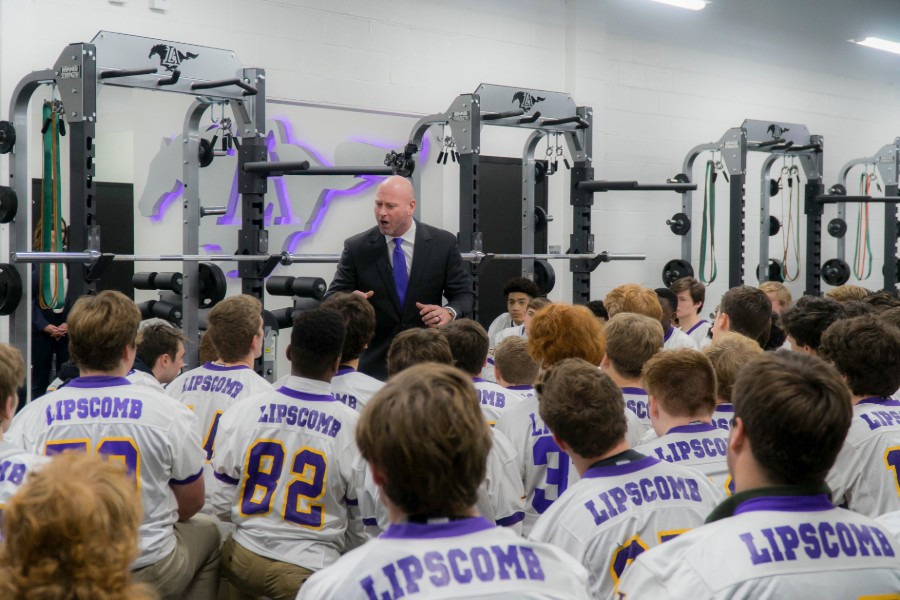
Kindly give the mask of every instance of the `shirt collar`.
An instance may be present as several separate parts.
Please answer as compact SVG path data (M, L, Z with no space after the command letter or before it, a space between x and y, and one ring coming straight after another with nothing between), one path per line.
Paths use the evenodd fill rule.
M403 238L404 246L408 244L411 248L415 245L416 223L414 218L410 227L403 235L398 237ZM392 236L384 235L389 250L393 252L394 245L393 241L397 236Z
M319 395L330 395L331 391L330 383L322 381L305 378L291 375L284 383L284 387L294 390Z
M824 495L830 506L831 491L825 483L801 485L785 485L757 488L737 493L729 497L715 508L706 519L706 523L714 522L750 510L772 510L776 504L779 510L787 510L783 507L792 500L796 502L797 506L796 510L811 510L812 505L822 506L823 502L820 496ZM770 499L774 497L779 499L774 502L761 502L762 499ZM741 505L749 502L750 506L745 509L741 509ZM814 498L809 502L805 501L811 497Z

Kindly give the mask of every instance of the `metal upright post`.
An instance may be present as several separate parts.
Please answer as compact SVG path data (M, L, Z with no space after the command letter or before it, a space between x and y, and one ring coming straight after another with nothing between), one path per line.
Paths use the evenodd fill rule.
M884 263L883 267L884 283L884 290L895 293L897 289L898 273L897 255L898 225L897 219L898 211L896 203L886 203L884 207L885 213L884 244ZM893 182L885 185L885 196L897 196L900 189L895 178Z
M199 128L200 119L210 105L206 101L194 100L187 114L184 122L183 173L184 184L183 205L183 255L194 255L199 253L199 231L201 218L199 188L199 143L200 139ZM200 290L199 281L199 263L195 261L184 261L182 267L183 278L182 299L183 313L182 328L189 343L185 346L185 364L192 368L199 365L199 316L195 310L189 308L199 305Z
M730 180L729 227L729 250L728 259L729 269L728 281L729 288L744 284L744 270L745 236L744 230L745 216L745 190L744 185L746 177L747 147L747 138L746 131L741 131L739 146L740 173L732 173Z
M570 203L573 212L572 231L570 237L569 252L577 254L590 254L594 252L594 236L591 231L591 216L594 199L594 192L579 190L577 183L584 181L591 181L595 178L592 163L592 135L593 113L591 107L578 107L577 113L591 125L585 129L583 158L575 160L570 173ZM590 300L590 287L591 265L589 260L573 260L569 263L572 274L572 304L587 304Z
M458 243L462 251L481 251L481 234L479 226L480 193L479 182L479 171L481 116L479 96L473 93L469 98L468 106L463 105L468 111L468 119L463 123L453 122L453 128L467 129L470 143L458 146L459 154L459 224ZM473 271L473 289L475 296L472 318L477 319L479 311L479 277L477 271Z
M808 182L805 187L804 194L806 221L806 257L805 278L806 282L804 295L813 295L817 296L821 294L821 256L822 234L822 219L824 211L824 205L815 199L820 194L824 187L818 182Z

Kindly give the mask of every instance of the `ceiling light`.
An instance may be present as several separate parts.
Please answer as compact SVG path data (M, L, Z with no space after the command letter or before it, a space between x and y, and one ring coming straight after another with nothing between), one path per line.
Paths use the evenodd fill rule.
M899 54L900 54L900 43L870 36L861 41L853 40L848 40L859 45Z
M654 1L663 4L685 9L694 10L696 11L705 8L706 4L706 0L652 0Z

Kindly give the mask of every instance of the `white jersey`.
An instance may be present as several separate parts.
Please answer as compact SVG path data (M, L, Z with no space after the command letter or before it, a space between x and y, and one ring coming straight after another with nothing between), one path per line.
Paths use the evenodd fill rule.
M489 348L494 349L499 341L497 337L500 332L514 325L510 314L507 312L499 315L491 324L488 329Z
M536 395L525 399L506 413L497 424L496 429L502 432L510 441L516 453L517 471L524 485L525 499L525 512L523 526L523 535L527 535L540 515L572 484L578 481L578 475L567 454L559 448L539 414L539 402ZM630 410L623 408L627 423L626 439L630 445L636 445L642 431L642 426Z
M847 436L835 463L826 480L833 493L835 503L860 513L873 517L900 509L900 401L886 398L866 398L853 407L853 418Z
M0 516L4 507L16 492L20 486L24 484L28 475L38 469L50 459L43 456L24 452L19 448L0 438Z
M538 519L529 537L561 548L578 560L592 573L592 598L611 598L623 573L637 554L703 524L704 520L723 497L704 475L694 470L629 451L622 454L623 462L595 465L588 469L579 480Z
M737 507L734 516L707 524L640 555L625 573L618 590L621 598L662 600L690 598L697 599L756 598L763 599L824 599L893 598L900 592L900 543L875 521L852 511L834 508L826 494L802 496L763 496L746 500Z
M168 385L166 392L192 410L198 417L198 430L206 455L204 474L206 482L205 493L206 501L202 512L209 515L226 516L230 510L233 491L213 477L213 471L209 462L213 454L215 443L218 437L219 421L223 413L235 403L251 396L273 390L271 384L249 367L242 365L227 367L208 362L182 374Z
M524 504L525 494L523 482L517 471L518 457L514 448L508 438L501 432L492 428L492 446L487 458L485 478L478 489L478 495L475 507L479 514L491 522L504 527L508 527L521 534L525 516ZM360 499L360 508L367 533L371 536L376 536L385 530L389 523L389 513L380 498L380 491L372 479L370 470L366 468L365 473L364 493Z
M896 538L900 541L900 511L894 511L883 515L876 518L876 521Z
M512 337L527 337L524 324L505 328L497 334L495 345L499 345L503 340Z
M705 348L711 342L711 338L708 337L708 333L712 325L706 321L701 319L701 320L689 329L683 332L693 339L698 349Z
M484 380L479 377L474 377L473 382L485 419L493 427L503 414L523 400L522 396L514 392L495 383Z
M151 374L138 370L132 369L125 377L130 383L138 385L143 385L160 392L165 392L164 386Z
M478 517L441 522L392 524L384 534L343 557L330 567L312 576L299 591L298 600L361 600L401 598L456 599L587 600L590 596L588 590L588 573L560 550L549 545L524 540L512 532L496 528L485 519Z
M665 333L663 349L668 350L686 348L697 350L698 348L697 342L690 336L682 331L670 325L669 330Z
M536 396L536 392L533 385L522 384L524 385L510 385L505 389L507 389L517 394L524 399L534 397Z
M638 387L621 387L626 407L637 416L642 428L642 433L652 428L652 426L649 415L649 396L647 391Z
M727 493L727 484L729 480L729 474L726 456L729 432L704 423L694 423L686 425L673 427L663 436L634 448L638 452L672 463L693 467L707 476L721 493Z
M712 417L712 425L718 429L719 429L729 432L731 428L731 421L734 417L734 413L733 404L729 403L717 404Z
M337 372L331 382L331 394L339 401L360 413L366 403L384 386L383 382L357 370L351 367L343 366Z
M287 386L239 402L226 411L219 423L220 435L212 460L216 478L234 487L232 521L237 526L232 538L241 546L261 556L317 571L334 562L344 549L344 536L347 529L361 531L362 526L355 517L356 490L359 485L353 466L359 455L354 436L359 414L331 396L329 383L292 376Z
M191 411L171 398L147 387L133 384L123 377L88 376L73 379L64 387L30 403L17 415L7 435L10 442L30 452L50 455L69 450L90 451L121 462L137 480L143 507L143 521L140 527L140 555L132 567L139 568L153 564L169 555L176 548L173 526L177 520L178 505L170 484L185 485L203 477L204 456L197 430L197 419Z

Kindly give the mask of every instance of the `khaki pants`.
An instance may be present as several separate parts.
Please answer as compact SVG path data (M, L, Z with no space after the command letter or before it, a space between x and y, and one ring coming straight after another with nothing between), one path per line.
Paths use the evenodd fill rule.
M186 522L175 524L174 531L176 546L172 553L156 563L140 569L134 572L134 581L150 584L163 600L217 600L219 580L220 545L221 541L217 525L210 519L202 515L198 515Z
M261 556L245 548L229 537L222 548L222 574L229 582L233 588L231 596L231 600L265 597L275 600L295 600L300 588L313 573L311 570L291 564Z

